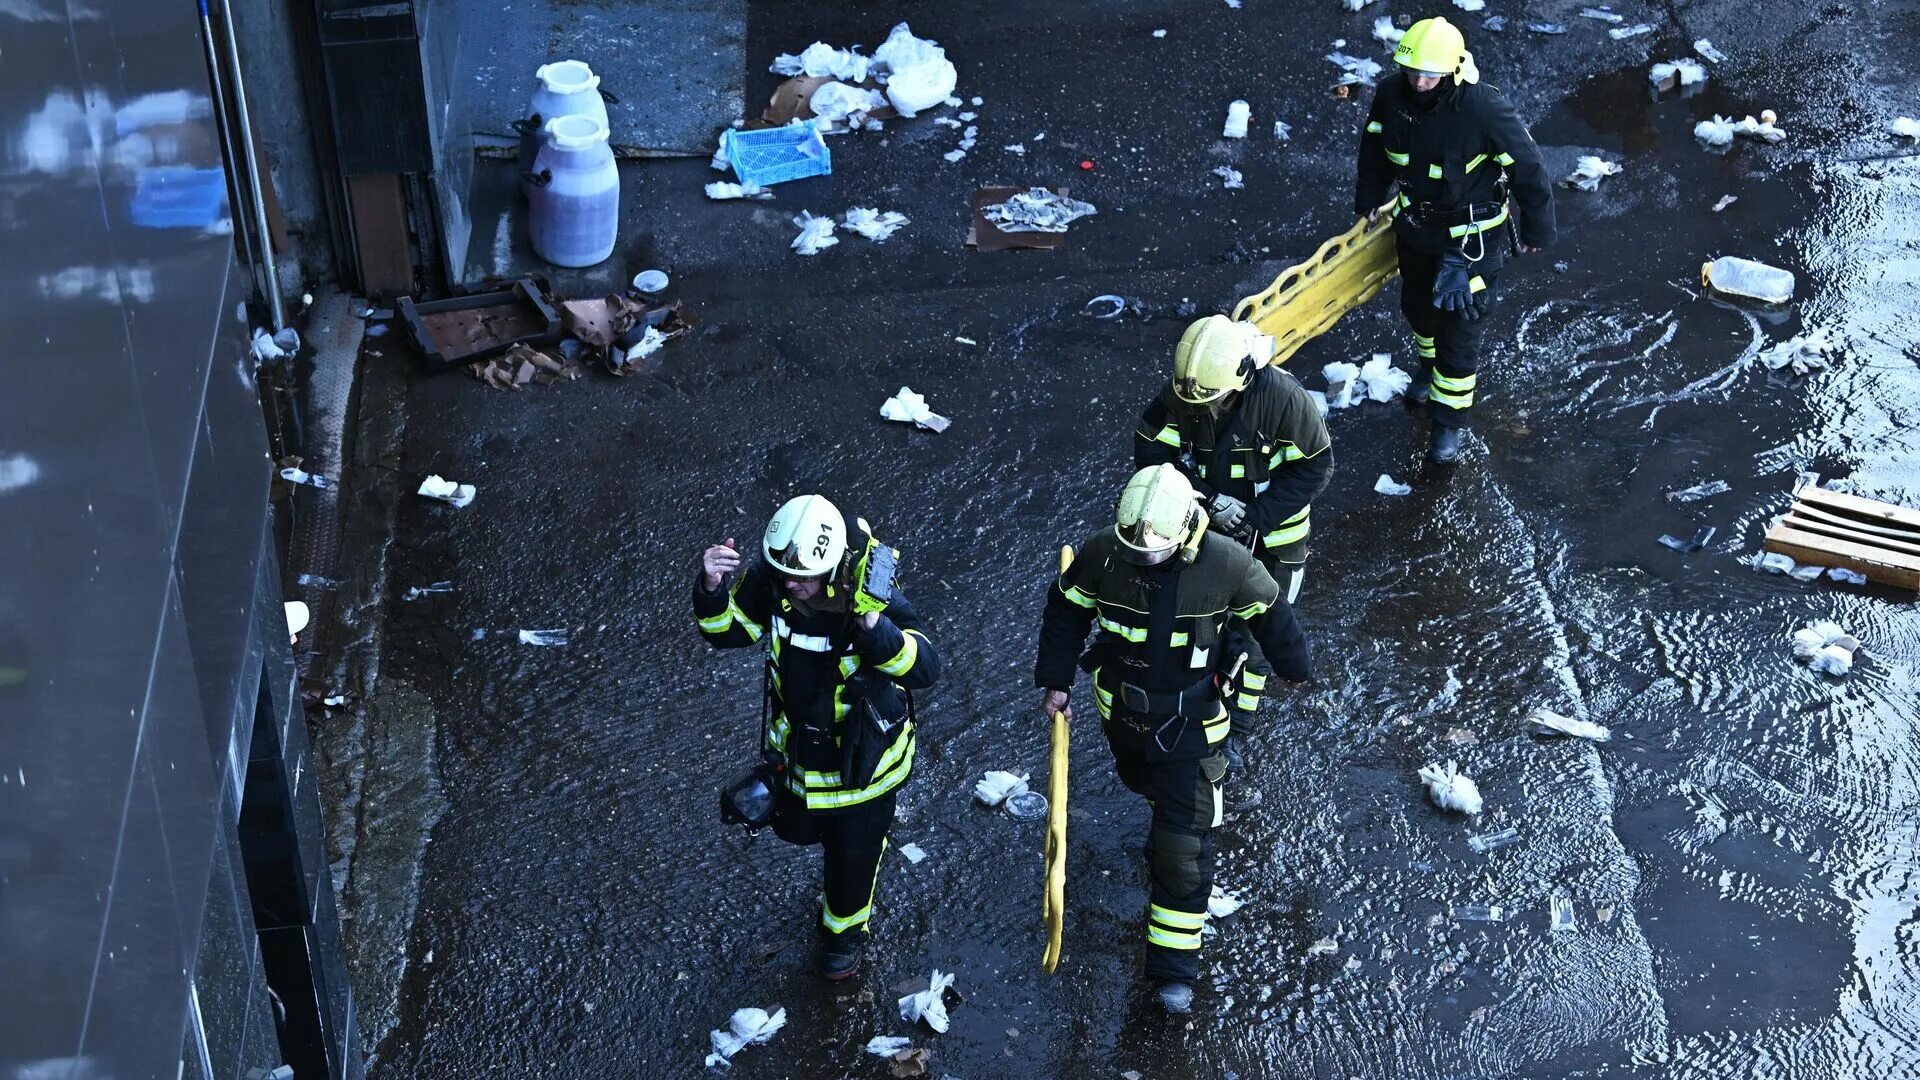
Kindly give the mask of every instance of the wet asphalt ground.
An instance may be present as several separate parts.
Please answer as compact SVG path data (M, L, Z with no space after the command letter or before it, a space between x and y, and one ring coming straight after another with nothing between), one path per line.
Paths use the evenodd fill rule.
M1208 3L765 6L746 25L746 101L765 100L772 56L813 42L877 44L899 17L948 48L981 132L974 154L948 165L958 134L924 117L834 141L834 176L782 186L772 203L708 204L704 159L627 166L622 251L596 271L549 275L560 292L592 296L647 265L667 268L701 324L642 376L498 393L462 376L408 377L401 470L477 484L469 509L409 499L399 512L380 688L360 737L362 801L336 808L336 829L389 842L354 878L416 916L358 927L374 1076L696 1076L710 1030L741 1005L787 1009L786 1030L735 1059L737 1077L886 1076L865 1041L897 1033L933 1050L932 1076L1920 1076L1919 625L1906 592L1764 577L1747 565L1803 468L1893 501L1920 502L1918 309L1920 164L1884 123L1912 113L1920 4L1614 4L1657 32L1617 43L1572 3L1490 3L1504 34L1461 15L1485 78L1512 95L1557 170L1596 150L1625 166L1596 193L1560 191L1561 246L1506 271L1468 459L1449 475L1420 464L1425 424L1394 403L1333 414L1337 475L1320 503L1301 613L1315 651L1318 685L1267 704L1249 780L1264 800L1219 832L1220 882L1247 900L1207 941L1207 979L1191 1019L1159 1017L1140 978L1146 809L1115 780L1087 700L1075 724L1066 950L1058 975L1038 973L1041 830L970 803L982 770L1044 771L1046 735L1028 685L1039 612L1055 549L1104 525L1128 467L1133 419L1162 378L1188 311L1222 311L1350 223L1352 156L1365 105L1331 97L1333 39L1373 57L1372 18L1413 8ZM686 594L698 550L725 536L750 541L783 499L823 490L905 552L904 581L947 657L893 837L929 855L884 863L868 967L844 988L811 973L818 855L720 826L714 791L749 763L758 714L756 657L713 653L695 635ZM962 249L969 192L996 183L1064 183L1100 208L1057 252L980 254ZM1412 367L1394 286L1290 362L1314 388L1323 364L1387 350ZM1764 259L1800 275L1794 304L1759 313L1699 294L1699 264L1721 253ZM482 166L474 274L532 271L506 169ZM852 235L810 260L788 252L794 213L902 210L913 222L883 246ZM1825 616L1866 642L1854 674L1834 681L1793 662L1788 633ZM935 969L956 972L965 999L944 1036L899 1021L896 986ZM1730 55L1698 94L1651 101L1644 71L1706 36ZM1448 757L1478 779L1488 811L1471 826L1430 806L1413 772ZM1696 119L1777 109L1788 140L1709 154L1690 135ZM1800 379L1767 372L1758 349L1815 325L1843 344L1833 369ZM1535 741L1521 719L1542 704L1611 726L1609 744ZM881 422L878 403L905 383L956 422L939 436ZM1100 322L1080 309L1103 292L1135 297L1144 316ZM1252 138L1220 140L1227 101L1252 102ZM1655 540L1716 526L1709 549L1683 557ZM1510 825L1523 842L1476 855L1466 837ZM563 627L565 647L521 646L515 629ZM1692 504L1665 495L1713 478L1732 490ZM1449 918L1469 902L1504 906L1498 925ZM1573 900L1575 928L1548 930L1550 897ZM456 591L406 603L404 589L442 579ZM1381 472L1414 485L1402 499L1372 492ZM1239 167L1247 188L1222 190L1217 164ZM410 364L390 338L370 363ZM513 241L488 249L503 212Z

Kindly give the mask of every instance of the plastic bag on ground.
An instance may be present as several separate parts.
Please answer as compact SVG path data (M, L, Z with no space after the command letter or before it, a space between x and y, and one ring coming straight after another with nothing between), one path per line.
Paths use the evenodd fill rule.
M1826 620L1817 620L1808 627L1794 632L1791 639L1795 658L1808 662L1813 670L1839 676L1847 674L1852 665L1854 652L1860 647L1859 639L1847 633L1836 623Z
M1736 133L1744 136L1762 139L1769 143L1777 143L1785 139L1785 133L1777 127L1772 112L1767 110L1759 119L1749 115L1734 125Z
M944 998L945 991L954 985L955 975L944 974L936 968L932 973L928 990L899 998L899 1008L902 1019L911 1022L923 1020L937 1032L945 1033L948 1029L949 1019Z
M887 68L886 96L903 117L913 117L919 112L944 103L957 86L957 70L934 41L915 37L905 21L894 27L887 40L876 51L874 60Z
M1406 31L1395 26L1393 17L1384 15L1376 18L1373 25L1372 36L1388 48L1395 48L1405 35Z
M1402 496L1410 494L1412 490L1409 485L1395 481L1390 474L1382 473L1374 485L1374 489L1377 493L1394 496Z
M952 423L949 419L932 412L924 397L903 386L896 395L884 402L879 413L884 419L910 423L937 432L943 431Z
M1696 124L1694 131L1695 138L1710 147L1725 147L1731 145L1735 134L1735 124L1727 118L1716 114L1711 120L1703 120Z
M1650 69L1649 78L1651 82L1658 85L1673 79L1681 88L1705 83L1708 79L1708 74L1704 66L1690 58L1677 58L1672 60L1655 63Z
M416 492L420 495L446 502L456 507L464 507L472 502L476 494L476 486L468 484L457 484L434 474L425 478Z
M809 106L816 117L833 121L843 120L856 113L863 114L870 113L886 105L888 99L877 90L857 88L839 80L821 85L809 99Z
M1429 796L1435 804L1444 809L1475 816L1483 810L1483 799L1474 781L1459 770L1456 761L1449 760L1443 764L1429 764L1418 771L1419 778L1426 784Z
M1411 375L1392 366L1390 354L1380 353L1374 355L1359 369L1359 377L1364 386L1366 398L1378 402L1387 402L1404 393L1411 384Z
M1774 345L1760 354L1760 359L1771 370L1790 368L1795 374L1802 375L1828 367L1828 357L1836 348L1825 331L1816 329Z
M876 242L883 242L910 220L896 211L880 212L873 208L856 207L848 210L841 227L860 234Z
M710 1032L711 1053L705 1059L705 1067L729 1067L731 1058L747 1045L767 1043L786 1023L785 1009L781 1007L770 1014L762 1009L749 1007L740 1009L731 1015L727 1029L715 1029Z
M990 770L974 785L973 794L976 799L989 806L999 805L1010 796L1028 790L1029 774L1017 774L1004 771Z
M1618 164L1594 155L1583 155L1578 158L1574 171L1564 179L1564 183L1584 191L1595 191L1604 178L1620 174L1623 168Z
M1920 120L1910 117L1901 116L1890 122L1889 129L1894 135L1909 139L1920 139Z
M1728 58L1708 39L1702 38L1693 42L1693 48L1701 57L1712 63L1718 64L1723 62Z
M746 184L727 182L714 182L705 185L705 192L710 199L720 200L743 199L769 199L773 197L773 192L756 184Z
M1223 129L1223 137L1241 139L1247 136L1250 117L1250 106L1245 100L1236 100L1230 103L1226 120Z
M1353 404L1353 395L1360 370L1358 365L1348 362L1330 362L1323 367L1323 373L1328 386L1327 397L1329 407L1335 409L1348 407Z
M909 1049L911 1041L909 1037L875 1036L865 1046L866 1052L875 1056L889 1057L901 1051Z
M1326 55L1326 59L1340 67L1345 73L1339 82L1346 84L1374 85L1383 68L1381 64L1369 58L1355 57L1337 51Z
M801 231L790 246L801 256L812 256L840 241L834 234L835 222L831 217L816 217L809 212L804 211L792 221Z
M1245 902L1238 896L1215 883L1208 902L1208 917L1213 918L1222 918L1233 915Z
M1224 188L1231 190L1244 189L1243 174L1238 170L1225 165L1214 168L1213 173L1222 178Z
M823 42L816 41L799 54L780 54L769 68L775 73L790 77L801 74L816 77L830 77L851 83L864 82L871 69L873 58L860 56L855 49L836 49Z

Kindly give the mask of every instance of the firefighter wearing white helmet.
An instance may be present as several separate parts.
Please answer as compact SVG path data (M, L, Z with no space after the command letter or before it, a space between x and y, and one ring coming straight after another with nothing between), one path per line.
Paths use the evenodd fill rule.
M894 815L896 791L911 773L917 745L910 693L932 687L941 662L924 626L895 580L899 553L875 538L866 520L846 517L829 499L817 494L794 498L777 509L762 536L761 556L748 567L733 538L705 549L692 597L701 635L716 648L765 647L766 659L759 769L722 792L723 818L755 828L768 823L784 841L822 847L824 867L819 972L830 980L846 979L858 969L866 946L880 863ZM742 791L759 792L755 799L735 798Z
M1213 876L1211 832L1223 820L1220 786L1228 769L1221 750L1230 726L1217 665L1231 619L1243 619L1283 678L1296 684L1311 678L1305 639L1276 581L1245 546L1211 531L1193 485L1170 463L1136 471L1121 493L1113 526L1092 534L1047 592L1035 672L1044 717L1071 712L1070 692L1078 670L1092 674L1094 702L1123 784L1150 801L1152 816L1146 851L1151 883L1148 901L1146 973L1157 983L1161 1004L1173 1013L1189 1010ZM1086 640L1097 624L1099 633L1090 648Z
M1308 551L1312 501L1328 486L1333 467L1330 435L1316 402L1294 377L1270 363L1275 343L1253 324L1215 315L1192 322L1176 346L1172 379L1144 410L1134 441L1135 467L1170 463L1184 472L1201 493L1215 529L1248 546L1284 589L1289 604L1297 601ZM1240 743L1256 710L1272 667L1255 651L1240 671L1229 700L1235 727L1225 751L1233 769L1242 767ZM1238 633L1220 658L1220 668L1227 671L1247 649L1243 634Z
M1370 219L1393 213L1402 289L1401 305L1414 337L1421 366L1408 395L1410 404L1426 401L1433 418L1429 455L1439 465L1456 461L1469 412L1477 401L1481 338L1498 276L1508 256L1537 251L1554 243L1556 232L1552 187L1536 144L1510 102L1495 88L1483 82L1460 30L1443 17L1416 21L1398 43L1394 57L1403 77L1380 80L1359 146L1354 211Z

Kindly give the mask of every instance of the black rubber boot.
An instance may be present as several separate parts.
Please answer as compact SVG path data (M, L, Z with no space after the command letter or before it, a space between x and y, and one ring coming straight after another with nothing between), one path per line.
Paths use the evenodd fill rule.
M1435 424L1432 429L1429 457L1435 464L1448 465L1456 462L1460 454L1462 439L1460 429L1449 425Z
M819 957L819 968L821 976L830 981L842 981L854 975L860 966L867 943L868 935L864 929L827 936L822 940Z
M1404 396L1405 405L1410 409L1425 405L1429 400L1431 392L1431 367L1424 362L1416 370Z
M1244 754L1239 735L1230 733L1224 744L1222 752L1230 771L1228 775L1231 779L1234 773L1245 768Z
M1184 982L1167 980L1159 982L1156 988L1157 997L1163 1009L1170 1015L1184 1015L1190 1013L1194 994L1192 986Z

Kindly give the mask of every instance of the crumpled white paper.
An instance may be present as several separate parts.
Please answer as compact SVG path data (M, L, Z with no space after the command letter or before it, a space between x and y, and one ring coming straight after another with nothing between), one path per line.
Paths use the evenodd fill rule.
M875 61L886 68L886 96L903 117L913 117L919 112L943 104L957 86L957 70L938 43L914 36L906 21L894 26L886 41L875 52Z
M1233 914L1245 903L1239 896L1223 888L1216 883L1213 887L1208 903L1208 915L1212 918L1223 918Z
M793 250L803 256L815 255L839 242L838 237L834 235L835 223L831 217L817 217L803 210L800 215L794 218L793 223L802 230L791 244Z
M1889 125L1889 129L1894 135L1909 139L1920 139L1920 121L1912 117L1903 116L1894 119Z
M1817 620L1808 627L1794 632L1791 638L1795 657L1809 663L1813 670L1842 677L1850 671L1854 654L1861 644L1857 638L1843 630L1838 624L1827 620Z
M1712 63L1718 64L1723 62L1728 58L1708 39L1702 38L1693 42L1693 48L1701 57Z
M1340 67L1344 73L1338 83L1342 84L1359 84L1372 86L1383 70L1381 63L1368 58L1356 57L1338 51L1326 55L1326 59Z
M761 1008L747 1007L733 1012L726 1030L717 1029L710 1031L711 1052L705 1059L705 1067L729 1067L731 1057L750 1044L764 1044L785 1025L786 1019L785 1008L779 1008L771 1014Z
M954 984L955 978L954 974L944 974L936 968L932 973L929 989L900 998L898 1003L902 1019L911 1022L923 1020L935 1031L943 1033L948 1030L949 1020L943 993Z
M1726 117L1717 114L1710 120L1703 120L1697 123L1694 129L1694 134L1697 140L1710 147L1725 147L1732 143L1735 133L1735 124Z
M1001 231L1007 233L1032 232L1065 233L1072 221L1098 212L1092 204L1053 193L1045 188L1036 187L1010 196L1006 202L984 206L981 211L983 217Z
M1825 329L1812 329L1785 342L1778 343L1761 353L1759 358L1770 370L1789 368L1796 374L1802 375L1828 367L1828 357L1836 349Z
M846 212L841 228L858 233L876 242L883 242L901 227L910 222L907 217L896 211L880 212L873 208L855 207Z
M1460 772L1455 761L1449 760L1444 765L1430 764L1418 770L1418 777L1427 785L1428 793L1433 802L1441 808L1476 816L1483 808L1482 796L1471 778Z
M1595 191L1604 178L1620 174L1623 170L1621 165L1606 160L1595 155L1583 155L1578 158L1574 171L1566 177L1564 182L1583 191Z
M973 792L976 799L989 806L999 805L1009 796L1028 790L1029 774L1023 773L1017 774L1004 771L988 770L974 787Z
M887 104L887 98L877 90L859 88L840 81L825 83L815 90L809 101L810 107L816 117L832 121L844 120L853 114L868 114Z
M816 41L799 54L779 54L768 70L789 77L804 74L815 77L830 77L851 83L864 82L870 71L874 59L857 54L857 47L850 49L836 49L823 42Z
M1239 170L1224 165L1213 168L1213 174L1222 178L1225 189L1244 189L1243 175Z
M1785 139L1785 133L1777 127L1775 118L1770 110L1763 112L1759 119L1749 115L1733 126L1738 134L1749 137L1762 139L1769 143L1777 143Z
M1702 84L1708 80L1708 73L1705 67L1697 61L1690 58L1678 58L1653 64L1649 73L1649 81L1657 85L1671 78L1677 78L1678 86L1685 87Z
M1388 48L1395 48L1405 35L1406 31L1395 26L1393 17L1384 15L1376 18L1373 24L1372 36Z
M1395 481L1390 474L1382 473L1373 487L1376 492L1384 495L1403 496L1410 494L1412 489L1409 485Z
M1376 353L1363 366L1345 362L1334 362L1323 366L1323 374L1328 384L1327 403L1330 409L1346 408L1366 400L1386 402L1405 392L1411 383L1411 375L1392 366L1390 354Z
M873 1055L883 1057L889 1057L901 1051L910 1049L910 1037L876 1036L865 1045L866 1052Z
M434 474L424 479L416 492L420 495L446 502L456 507L463 508L472 502L476 494L476 486L469 484L457 484Z
M1527 720L1534 725L1535 733L1545 735L1564 735L1596 741L1609 741L1611 736L1610 729L1596 723L1566 717L1544 707L1537 707L1528 714Z
M727 182L713 182L705 185L705 191L708 197L716 200L745 199L770 199L774 196L770 190L756 184L746 184Z
M884 419L915 424L923 428L937 432L944 431L951 423L950 419L932 412L924 397L903 386L898 393L881 404L880 414Z

